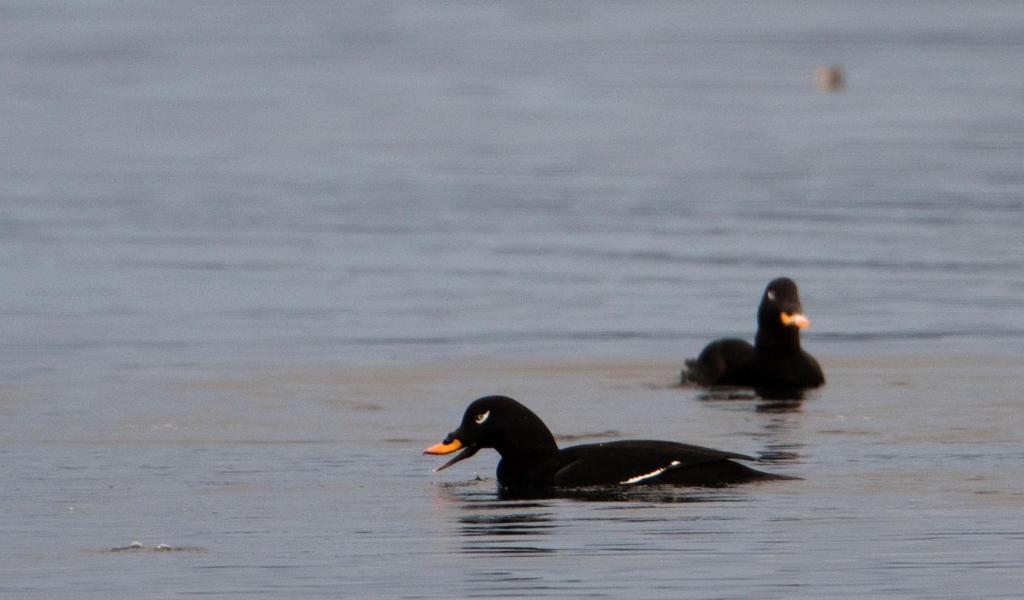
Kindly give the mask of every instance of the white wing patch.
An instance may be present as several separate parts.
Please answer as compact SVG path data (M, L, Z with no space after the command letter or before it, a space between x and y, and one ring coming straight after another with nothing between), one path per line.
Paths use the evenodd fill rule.
M636 476L620 482L620 484L634 484L656 477L673 467L681 463L678 461L672 461L668 466L660 468L648 473Z
M474 420L476 424L481 424L485 422L489 416L490 412L489 410L475 416Z

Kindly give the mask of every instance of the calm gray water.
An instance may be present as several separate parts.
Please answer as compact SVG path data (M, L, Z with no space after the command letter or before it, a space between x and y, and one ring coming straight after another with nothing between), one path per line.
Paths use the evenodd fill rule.
M697 2L691 3L111 2L0 2L0 511L0 595L6 598L212 597L642 597L647 598L1018 597L1024 586L1024 483L1020 382L1024 331L1024 5L1018 2ZM537 410L566 443L626 436L675 439L763 456L765 467L806 479L721 490L638 490L622 497L503 501L495 495L492 452L436 476L420 450L454 427L468 401L487 393L510 393ZM823 362L831 383L794 410L704 398L699 391L671 387L680 363L716 335L752 336L757 299L766 281L782 274L797 279L813 326L804 342ZM814 90L815 67L842 64L848 87L830 95Z

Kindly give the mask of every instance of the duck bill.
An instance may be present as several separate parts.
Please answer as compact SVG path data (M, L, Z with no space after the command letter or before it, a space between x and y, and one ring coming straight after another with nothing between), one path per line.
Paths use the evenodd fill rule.
M445 442L443 441L427 448L423 450L423 454L440 455L446 455L456 451L463 447L461 441L454 437L450 442Z
M475 446L464 446L457 438L453 438L450 442L441 442L427 448L423 451L424 454L439 455L448 455L461 449L462 451L450 460L433 470L435 473L443 470L451 466L476 454L479 448Z
M793 326L799 329L806 329L811 325L810 321L806 316L799 312L795 312L791 313L783 312L780 317L783 324L789 326Z

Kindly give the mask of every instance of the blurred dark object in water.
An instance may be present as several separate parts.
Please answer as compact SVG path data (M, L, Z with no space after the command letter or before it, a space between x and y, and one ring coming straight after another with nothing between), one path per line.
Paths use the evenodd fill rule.
M818 91L825 92L832 92L841 91L845 85L845 79L841 67L837 66L819 66L816 70L816 84Z

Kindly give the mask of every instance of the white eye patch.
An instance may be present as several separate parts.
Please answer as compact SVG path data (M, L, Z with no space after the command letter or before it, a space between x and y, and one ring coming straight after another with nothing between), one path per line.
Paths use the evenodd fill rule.
M483 424L488 418L490 414L489 410L475 416L474 420L476 424Z
M776 295L774 291L772 290L768 290L766 294L768 300L773 301L776 299Z

